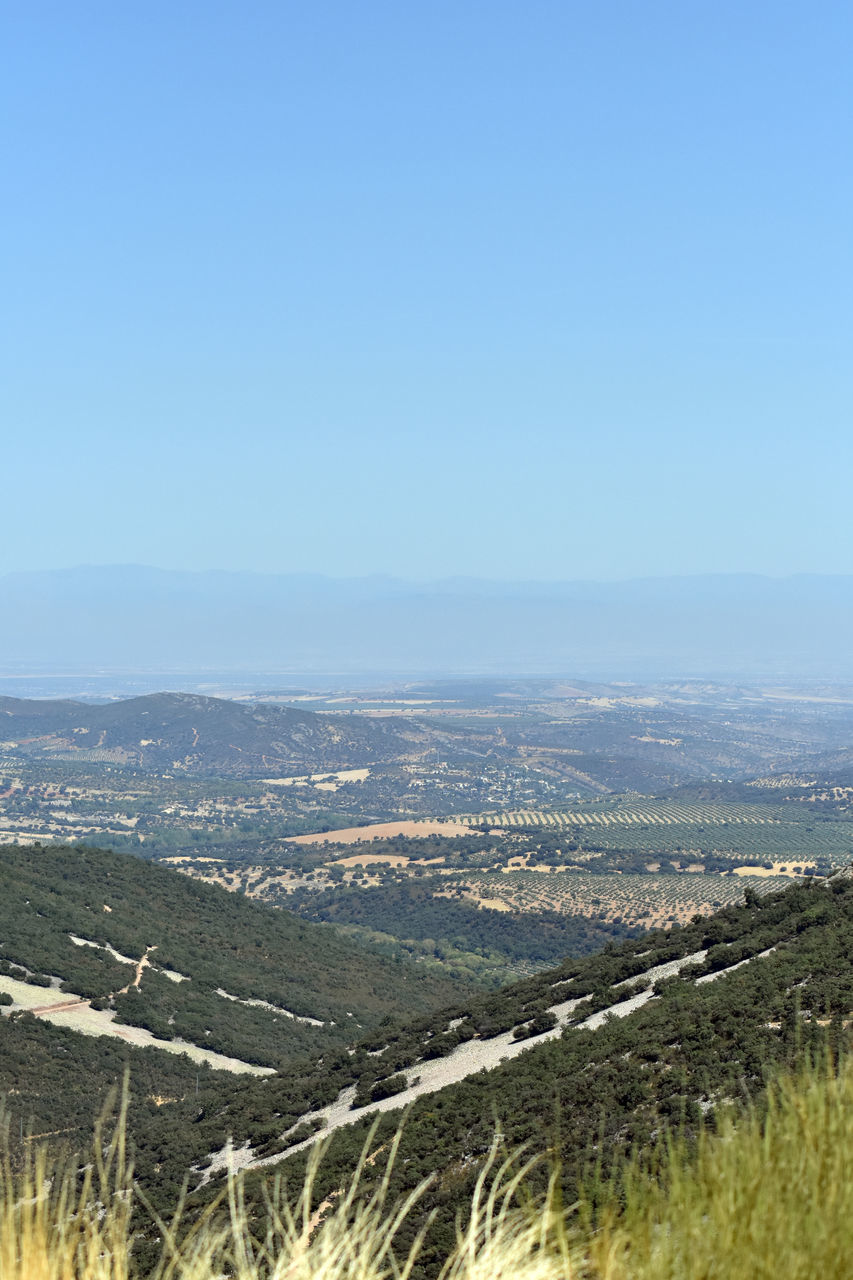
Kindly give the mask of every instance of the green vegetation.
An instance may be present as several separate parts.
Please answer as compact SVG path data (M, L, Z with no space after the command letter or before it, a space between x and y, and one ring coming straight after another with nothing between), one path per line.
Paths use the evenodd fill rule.
M571 1203L591 1163L617 1161L625 1151L643 1148L662 1125L684 1121L692 1132L712 1120L723 1101L760 1095L768 1071L794 1065L806 1054L827 1048L842 1054L850 1035L845 1026L853 1009L853 881L841 879L828 886L812 881L762 899L751 893L748 902L686 927L609 945L600 955L570 961L490 995L479 994L411 1022L388 1018L350 1052L325 1054L322 1063L295 1060L286 1072L260 1081L241 1077L223 1086L212 1072L203 1077L200 1097L183 1092L174 1103L131 1112L131 1135L140 1181L163 1213L190 1165L202 1170L230 1134L236 1148L249 1143L256 1158L289 1150L297 1126L322 1121L322 1112L351 1085L363 1101L394 1077L417 1078L435 1057L449 1059L459 1046L519 1032L532 1047L515 1059L416 1100L400 1145L404 1158L394 1176L394 1191L406 1194L435 1167L449 1171L424 1198L424 1208L440 1211L427 1242L429 1257L449 1247L453 1219L490 1144L495 1118L512 1147L526 1145L531 1152L558 1151L563 1165L563 1193ZM706 961L657 986L658 997L626 1018L605 1023L597 1030L574 1029L595 1009L604 1009L631 994L618 986L660 964L707 949ZM324 1194L350 1179L370 1121L353 1116L354 1123L332 1133L320 1183ZM584 997L561 1037L538 1043L553 1004ZM774 952L714 981L697 985L695 979L773 948ZM296 1153L286 1164L288 1180L303 1176L305 1153ZM393 1114L382 1118L377 1145L387 1141L397 1122ZM189 1197L193 1213L209 1198L205 1188Z
M646 1156L631 1158L609 1186L599 1178L571 1209L564 1209L552 1164L537 1167L494 1138L461 1211L457 1233L428 1269L442 1280L488 1280L511 1275L520 1280L736 1280L813 1280L846 1280L853 1267L853 1075L817 1067L772 1082L763 1107L739 1118L731 1109L693 1145L672 1128ZM292 1280L383 1280L422 1273L426 1250L420 1233L411 1231L429 1185L424 1181L400 1201L393 1198L393 1170L400 1160L400 1131L381 1153L365 1144L352 1180L321 1202L322 1158L312 1158L300 1187L272 1187L262 1217L255 1216L240 1178L230 1182L223 1212L188 1232L178 1213L157 1228L161 1243L147 1248L134 1238L134 1184L126 1159L121 1118L111 1140L96 1132L93 1158L83 1170L48 1159L45 1148L29 1150L20 1170L5 1161L0 1192L0 1272L6 1280L170 1280L208 1280L226 1274L238 1280L285 1275ZM378 1156L380 1177L372 1189L365 1184Z
M150 948L151 972L145 971L139 987L116 999L124 1019L141 1025L163 1013L179 1023L208 1018L220 1025L230 1024L228 1052L253 1051L280 1060L293 1051L324 1050L351 1040L353 1025L369 1025L405 1004L415 1011L453 997L460 987L409 966L377 957L326 928L259 905L242 897L126 856L92 848L0 848L0 953L4 959L62 979L62 989L86 996L106 997L133 978L133 965L119 963L105 947L136 961ZM294 1017L239 1004L240 1000L263 1000ZM266 1015L268 1046L264 1046L259 1013ZM72 934L98 946L75 946ZM216 993L220 987L237 999L229 1002ZM170 980L168 971L187 980Z
M457 999L468 987L396 959L383 958L331 930L127 856L89 848L0 848L0 988L4 976L49 987L53 978L65 992L89 997L115 1011L120 1021L149 1029L165 1041L178 1037L251 1063L298 1069L294 1097L295 1119L318 1095L312 1062L342 1048L386 1017L435 1008ZM197 1117L196 1086L239 1100L241 1082L157 1049L139 1049L109 1037L91 1038L13 1009L0 1018L0 1095L8 1095L15 1116L37 1133L58 1131L71 1141L89 1128L105 1095L130 1061L134 1062L132 1125L144 1132L158 1113L158 1098L166 1113ZM117 960L106 947L135 962L152 947L138 987L116 995L133 980L137 965ZM274 1009L239 1002L252 999L268 1002ZM71 935L98 945L76 946Z
M648 1149L654 1135L672 1124L683 1126L691 1141L731 1103L761 1097L769 1072L796 1066L809 1054L846 1052L853 1001L853 880L841 879L828 885L809 883L720 912L710 919L608 948L602 955L569 964L452 1011L452 1045L527 1024L553 1002L586 995L592 998L573 1015L576 1027L594 1007L604 1008L630 994L612 988L664 961L708 949L706 961L657 986L658 997L624 1018L605 1022L597 1031L568 1028L561 1037L536 1045L514 1060L417 1100L410 1110L391 1184L396 1195L408 1194L433 1168L445 1171L424 1195L411 1226L414 1233L433 1211L418 1275L431 1276L452 1245L454 1216L466 1200L489 1149L495 1120L511 1150L524 1146L530 1154L556 1152L560 1159L562 1195L572 1204L593 1167L605 1178L627 1155ZM446 1015L418 1028L391 1028L364 1044L369 1053L350 1059L362 1095L385 1076L418 1072L418 1063L430 1059L432 1041L448 1036ZM319 1186L322 1193L348 1181L369 1121L362 1120L331 1135ZM695 978L768 951L775 951L715 981L697 984ZM375 1145L389 1141L397 1122L393 1114L381 1118ZM295 1155L286 1166L288 1177L300 1178L305 1155Z
M352 885L336 887L300 901L300 915L360 931L359 935L378 945L385 944L392 953L402 951L418 957L442 962L454 976L503 979L513 973L531 972L552 966L567 955L585 955L601 949L609 941L632 931L592 921L581 913L563 914L546 910L522 912L486 910L467 900L449 897L448 884L445 878L431 877L361 889Z
M810 1280L817 1276L839 1280L853 1271L853 1073L848 1066L838 1078L823 1067L772 1083L764 1107L737 1121L730 1112L718 1124L716 1133L700 1132L696 1150L679 1141L664 1152L655 1176L648 1174L649 1159L636 1159L620 1180L622 1205L607 1202L599 1213L600 1229L592 1236L590 1252L592 1274L623 1280L706 1280L709 1276L735 1280Z
M90 1037L46 1022L26 1013L9 1018L0 1016L0 1100L5 1099L5 1116L10 1125L10 1141L16 1162L29 1145L27 1135L40 1135L54 1147L79 1150L85 1145L104 1101L129 1069L132 1073L131 1128L142 1133L158 1121L161 1108L172 1114L179 1112L188 1124L199 1111L196 1089L202 1099L209 1095L229 1097L241 1079L197 1065L187 1057L150 1048L133 1047L119 1039ZM181 1176L166 1179L168 1187L180 1189Z
M637 850L675 852L680 847L772 858L779 852L843 861L852 844L838 823L851 819L850 767L839 768L850 735L850 705L823 705L818 719L808 702L710 686L566 690L547 680L446 688L447 705L388 702L384 709L405 708L405 715L372 717L370 701L360 696L347 716L331 701L320 715L301 707L242 703L182 694L156 694L101 706L46 700L2 699L4 740L0 745L0 839L88 840L155 856L182 854L261 861L282 849L283 836L401 818L470 814L548 829L577 826L588 840L598 825L602 848L633 834ZM786 832L762 829L761 810L776 808ZM627 814L649 812L658 812L650 828ZM355 769L360 775L330 780L329 774ZM824 765L821 776L809 771L816 760ZM620 802L612 792L634 793Z
M809 774L803 764L829 751L843 763L853 712L796 705L713 688L569 690L537 681L460 687L450 703L401 718L325 715L169 695L98 708L42 703L13 707L0 749L0 820L10 839L79 837L132 849L139 860L94 848L0 847L0 1094L6 1094L11 1163L18 1169L41 1140L79 1155L102 1100L131 1066L125 1133L141 1197L130 1223L137 1269L155 1275L159 1248L149 1210L169 1220L187 1182L186 1227L200 1223L198 1273L253 1277L283 1257L293 1277L322 1274L319 1250L350 1277L371 1276L391 1258L412 1259L409 1280L493 1276L508 1268L524 1280L606 1275L608 1280L806 1275L805 1254L835 1280L817 1201L804 1196L809 1221L796 1232L757 1197L758 1227L749 1226L756 1143L773 1152L790 1187L832 1185L824 1220L849 1219L849 1134L832 1118L850 1089L825 1074L769 1095L767 1082L812 1060L845 1062L853 1017L853 881L820 879L853 851L853 790L849 766L830 778ZM276 1071L262 1078L226 1074L183 1057L53 1025L44 1006L66 996L76 1025L89 1016L227 1054ZM481 820L455 835L394 836L365 845L293 844L288 835L392 819L464 814ZM329 1195L337 1231L306 1240L297 1201L308 1185L311 1212ZM124 1235L109 1242L83 1212L86 1266L100 1267L108 1243L121 1274ZM255 1164L232 1189L232 1217L219 1205L226 1149ZM782 1186L772 1192L790 1223L800 1208ZM780 1135L799 1115L806 1152ZM531 1162L504 1206L522 1148ZM565 1224L557 1206L581 1201L584 1212ZM721 1243L711 1257L696 1242L703 1232ZM827 1133L835 1164L808 1135ZM724 1214L721 1187L731 1187L735 1216ZM155 864L171 856L194 880ZM735 875L740 866L761 867L764 877ZM849 1261L849 1233L834 1233Z
M132 1061L133 1083L128 1113L128 1143L140 1188L159 1215L169 1217L190 1170L187 1223L196 1222L223 1185L211 1159L230 1135L235 1149L249 1143L253 1157L282 1156L286 1186L301 1187L312 1151L287 1152L322 1129L323 1111L354 1086L355 1107L400 1099L437 1057L453 1068L455 1050L498 1038L530 1047L514 1059L418 1098L396 1143L400 1155L389 1172L379 1163L361 1165L363 1195L410 1199L410 1211L399 1226L396 1246L404 1255L418 1247L411 1280L431 1279L454 1249L456 1219L469 1203L489 1158L497 1122L507 1151L522 1149L539 1160L524 1178L534 1200L547 1194L549 1153L560 1161L559 1194L567 1205L577 1200L595 1169L600 1187L628 1161L654 1149L654 1136L678 1129L692 1146L726 1122L729 1108L762 1103L768 1077L829 1052L840 1061L848 1050L853 999L853 880L841 876L829 883L813 880L764 897L748 891L744 902L686 926L609 944L600 955L572 959L493 994L471 993L412 1022L386 1015L358 1045L290 1059L286 1070L265 1079L226 1077L156 1051L139 1052L117 1042L89 1039L23 1014L0 1018L0 1058L13 1121L12 1156L20 1163L19 1116L31 1121L31 1130L78 1148L96 1102ZM331 1131L321 1165L312 1172L315 1203L353 1183L372 1119L352 1112L352 1123ZM656 966L706 952L678 975L655 983L655 997L629 1015L586 1030L581 1025L590 1014L625 1000L631 985ZM107 872L129 862L145 875L159 869L85 849L79 867L99 870L90 915L120 925L120 898ZM240 897L182 880L177 882L225 910L233 903L255 918L288 919L283 913L262 912ZM244 1181L248 1220L262 1222L270 1176L250 1169ZM399 1112L382 1115L369 1151L388 1150L398 1126ZM579 999L561 1036L539 1039L554 1031L552 1007ZM600 1223L604 1192L592 1190L589 1209ZM140 1242L139 1258L152 1262L153 1239ZM88 1103L68 1084L86 1077ZM113 946L142 940L116 931ZM133 1230L145 1231L140 1208ZM101 910L108 891L114 911Z

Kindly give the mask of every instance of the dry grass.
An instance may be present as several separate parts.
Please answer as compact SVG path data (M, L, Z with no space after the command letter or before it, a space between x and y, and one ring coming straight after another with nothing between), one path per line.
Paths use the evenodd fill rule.
M57 1167L42 1146L29 1156L22 1172L13 1173L8 1153L0 1164L0 1276L4 1280L127 1280L129 1273L128 1237L133 1198L132 1180L124 1146L124 1117L122 1113L111 1138L106 1141L100 1125L94 1140L94 1161L80 1175L69 1165Z
M567 1214L560 1209L556 1172L543 1202L530 1204L524 1193L531 1166L515 1155L500 1163L497 1145L482 1168L470 1207L459 1224L456 1246L437 1280L814 1280L846 1280L853 1272L853 1072L811 1071L772 1090L766 1117L723 1122L718 1134L704 1137L692 1156L677 1141L666 1150L654 1178L637 1165L628 1169L594 1230L583 1204ZM318 1207L314 1187L321 1151L313 1157L301 1196L292 1204L279 1182L272 1183L262 1215L248 1210L240 1177L230 1179L224 1201L227 1212L182 1229L179 1205L173 1224L158 1224L163 1253L149 1280L356 1280L408 1280L420 1252L422 1237L398 1252L398 1230L421 1201L426 1183L398 1203L389 1203L389 1180L397 1142L390 1147L385 1177L370 1195L358 1190L368 1151L347 1188ZM111 1140L98 1133L94 1164L82 1174L49 1166L43 1152L36 1153L22 1174L13 1174L6 1161L0 1191L0 1280L136 1280L128 1246L133 1191L119 1123Z
M729 1118L716 1135L703 1135L692 1159L676 1144L668 1151L659 1180L630 1170L625 1185L625 1206L620 1212L612 1211L591 1241L590 1259L595 1280L823 1280L846 1280L853 1272L853 1072L849 1068L837 1078L828 1068L784 1081L772 1089L766 1118L750 1117L738 1124Z

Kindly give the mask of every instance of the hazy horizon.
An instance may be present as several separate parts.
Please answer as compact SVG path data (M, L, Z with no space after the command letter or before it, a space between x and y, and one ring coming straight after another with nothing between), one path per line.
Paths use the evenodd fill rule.
M110 566L0 575L0 671L63 669L281 674L308 680L337 672L342 679L432 677L453 674L523 676L562 674L593 680L740 677L842 680L853 665L853 595L847 575L802 575L774 578L751 575L688 576L620 581L508 582L459 578L420 583L382 576L340 579L321 576L161 570L138 566Z
M65 575L96 573L146 573L178 576L270 578L341 583L390 583L425 588L455 584L538 587L609 585L744 579L781 582L791 579L853 579L853 568L848 572L805 569L771 573L744 569L703 571L676 573L647 573L618 576L579 574L547 577L452 573L423 576L368 569L362 572L338 573L296 568L284 569L253 568L249 566L190 568L134 561L117 561L102 560L48 565L37 568L13 567L0 571L0 580L11 577Z

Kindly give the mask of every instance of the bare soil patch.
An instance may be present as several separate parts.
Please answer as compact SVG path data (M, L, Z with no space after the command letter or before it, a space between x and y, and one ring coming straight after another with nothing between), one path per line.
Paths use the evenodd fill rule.
M392 838L397 836L414 837L433 835L456 836L467 833L467 825L461 822L441 820L409 821L377 823L360 827L346 828L334 831L314 833L287 838L289 843L309 844L329 843L352 844L379 838Z
M7 1016L20 1010L26 1010L44 1020L90 1036L110 1036L140 1047L153 1047L175 1054L184 1054L197 1063L206 1062L213 1068L241 1074L268 1075L275 1074L273 1069L254 1065L181 1040L161 1040L143 1028L117 1022L114 1011L93 1009L88 1000L66 993L32 986L0 974L0 990L11 994L14 1002L12 1006L4 1007L2 1013Z
M799 878L799 874L794 871L794 866L802 869L815 867L815 861L792 858L783 863L775 861L770 868L759 865L743 865L733 868L733 874L740 876L754 876L762 878L781 875L789 876L793 878Z

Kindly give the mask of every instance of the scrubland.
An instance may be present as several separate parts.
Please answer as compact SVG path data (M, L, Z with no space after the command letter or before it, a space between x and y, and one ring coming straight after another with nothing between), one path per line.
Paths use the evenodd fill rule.
M560 1204L556 1171L543 1198L527 1191L531 1169L522 1152L506 1153L498 1136L458 1225L456 1245L440 1271L441 1280L719 1280L843 1280L853 1272L853 1071L821 1065L771 1084L760 1110L726 1114L691 1146L679 1138L662 1139L655 1151L638 1151L606 1185L593 1179L576 1205ZM290 1196L280 1178L269 1185L264 1212L248 1207L239 1176L231 1177L219 1203L193 1224L182 1224L180 1204L171 1223L152 1219L138 1199L124 1147L121 1114L110 1136L102 1126L95 1135L92 1161L81 1171L77 1162L60 1167L41 1149L33 1152L21 1170L4 1160L0 1193L0 1275L3 1280L193 1280L405 1280L419 1276L420 1237L398 1249L399 1231L418 1203L419 1189L399 1203L390 1203L388 1176L368 1194L360 1193L358 1175L339 1193L318 1204L313 1182L323 1150L318 1150L299 1195ZM362 1161L394 1163L397 1145L371 1153L369 1142ZM138 1249L139 1220L147 1240L147 1251Z

